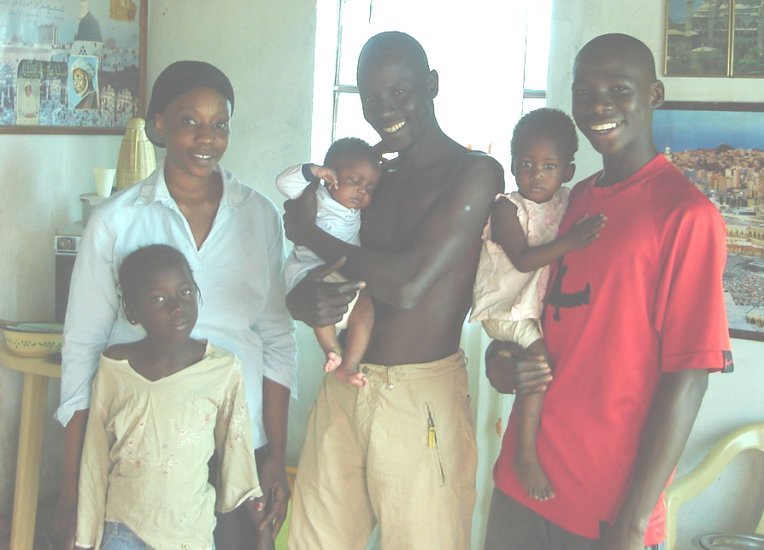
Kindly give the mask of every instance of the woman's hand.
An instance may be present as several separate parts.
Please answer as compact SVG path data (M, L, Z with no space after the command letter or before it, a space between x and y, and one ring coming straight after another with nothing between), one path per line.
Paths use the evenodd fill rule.
M315 225L317 208L317 202L316 191L320 182L317 180L311 182L305 189L300 197L285 201L284 206L285 212L283 216L286 237L295 244L301 245L305 245L311 230L312 231L316 229Z
M267 495L244 502L248 514L255 528L255 538L253 546L256 550L271 550L274 546L273 542L275 537L271 530L271 525L266 523L267 507L266 508Z
M544 391L552 380L551 369L543 356L528 354L523 348L516 344L507 342L493 341L488 347L485 354L486 374L492 386L500 393L507 394L511 393L526 394Z
M348 309L348 305L356 295L357 291L365 287L365 282L350 281L339 283L333 283L322 281L325 276L340 269L345 261L345 256L334 262L315 269L304 278L286 297L287 308L294 319L302 321L308 325L313 327L333 325L339 322Z
M262 459L258 458L258 474L264 495L263 499L255 499L255 507L257 512L262 512L262 516L255 522L256 530L260 533L267 533L270 537L262 537L274 539L286 518L290 491L286 473L285 464L281 461L265 455Z

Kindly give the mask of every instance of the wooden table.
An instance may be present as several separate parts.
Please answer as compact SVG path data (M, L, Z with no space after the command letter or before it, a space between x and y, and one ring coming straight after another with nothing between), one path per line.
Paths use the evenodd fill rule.
M46 358L26 358L11 354L3 342L0 346L0 365L24 373L20 421L17 464L11 530L10 548L17 550L32 550L33 547L40 479L41 454L46 414L48 379L61 376L61 365Z

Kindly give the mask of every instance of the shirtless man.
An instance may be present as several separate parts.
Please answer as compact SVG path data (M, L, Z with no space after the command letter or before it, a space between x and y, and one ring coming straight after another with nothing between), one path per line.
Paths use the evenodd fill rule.
M503 189L503 170L493 158L462 148L439 128L432 103L438 92L438 74L430 69L424 51L416 40L400 32L385 32L370 39L360 54L357 77L365 118L381 136L383 149L400 153L386 168L371 206L364 211L361 233L362 248L346 244L317 229L313 217L315 198L311 192L287 204L286 225L289 238L318 252L328 263L346 257L342 273L351 280L363 281L375 301L376 324L361 368L370 383L362 389L337 382L334 376L325 377L310 419L295 490L288 547L303 550L321 548L363 549L374 524L379 521L383 548L468 549L475 494L476 451L463 355L459 351L461 328L470 304L483 230L495 195ZM310 277L290 293L287 303L294 317L313 325L337 322L360 283L321 283L320 278L331 266Z

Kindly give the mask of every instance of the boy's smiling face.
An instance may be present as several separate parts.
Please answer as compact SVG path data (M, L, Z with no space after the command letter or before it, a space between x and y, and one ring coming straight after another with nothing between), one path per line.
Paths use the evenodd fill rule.
M643 53L631 45L613 40L602 40L588 45L578 54L574 67L574 82L572 88L573 117L578 127L599 153L606 157L637 151L641 152L652 148L652 111L663 103L663 86L655 77L654 69Z
M358 72L358 85L364 117L380 136L387 150L400 152L407 149L432 127L436 125L432 99L437 95L438 83L437 73L427 70L425 61L415 58L415 54L403 48L384 50L384 46L361 57Z

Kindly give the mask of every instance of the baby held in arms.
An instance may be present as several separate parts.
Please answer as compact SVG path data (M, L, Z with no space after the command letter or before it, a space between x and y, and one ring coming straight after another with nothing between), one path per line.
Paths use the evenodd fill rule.
M361 211L369 205L381 175L380 159L376 150L363 140L355 138L342 138L331 145L322 166L310 163L293 166L277 177L276 184L280 192L291 199L299 197L312 182L319 179L324 181L316 188L317 204L316 224L327 233L347 243L360 245L359 233L361 224ZM374 322L374 308L370 295L364 290L360 290L342 320L335 326L314 327L314 332L326 356L324 370L328 372L334 371L337 377L355 386L362 387L368 384L364 374L357 370L367 348ZM307 247L296 244L286 263L285 270L288 291L295 287L313 269L324 264L324 260ZM345 350L339 343L337 329L346 329ZM324 280L338 282L346 280L338 273L331 273Z

